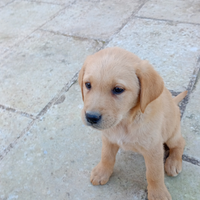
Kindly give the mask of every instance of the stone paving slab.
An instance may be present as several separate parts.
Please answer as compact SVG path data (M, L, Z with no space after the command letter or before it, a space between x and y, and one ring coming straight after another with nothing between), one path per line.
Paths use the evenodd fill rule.
M140 19L134 18L109 42L108 47L114 46L118 46L123 48L134 53L140 57L140 58L148 60L160 74L164 80L166 87L171 90L178 91L182 91L186 90L194 69L196 66L197 60L200 53L200 26L187 24L181 24L169 22L162 21L158 21L147 19Z
M0 33L0 54L1 54L7 50L12 46L23 39L30 34L40 26L44 24L46 22L52 17L60 10L64 7L57 5L47 4L31 2L23 1L16 1L10 4L9 4L2 9L0 11L0 22L1 26ZM6 1L4 1L5 5Z
M91 169L100 161L101 147L101 135L99 131L90 128L83 125L80 117L80 113L83 105L82 102L80 89L77 83L65 94L65 100L63 103L54 105L42 119L37 121L28 133L24 135L16 145L3 160L0 164L0 199L13 199L17 198L21 200L32 199L45 200L66 199L80 199L84 200L93 199L98 200L102 199L117 200L125 199L142 200L146 200L146 188L147 186L145 174L145 164L142 156L131 152L127 152L120 150L117 155L116 163L113 174L109 182L103 186L92 186L89 180ZM198 188L200 183L199 178L200 172L199 167L183 162L183 171L178 177L174 178L166 177L165 181L173 199L186 200L198 199L200 195Z
M0 9L9 4L13 2L15 0L1 0L0 3Z
M197 23L200 24L200 14L199 10L200 4L199 0L175 0L177 1L171 0L166 0L160 1L154 0L150 0L141 8L137 15L138 16L160 19L164 19L171 20L193 23Z
M8 4L13 2L15 0L1 0L0 3L0 8L2 8Z
M73 35L84 37L104 40L108 40L118 29L120 29L123 24L127 22L128 19L132 14L135 11L139 8L139 6L143 4L143 1L135 0L137 1L127 0L125 4L124 1L118 0L106 1L108 0L104 0L100 1L78 1L73 4L69 7L68 7L57 16L51 21L45 25L42 29L57 32L64 34Z
M32 120L24 116L19 115L19 114L6 111L7 110L0 109L0 157L8 146L20 136L22 132L28 125Z
M165 178L165 183L171 195L173 200L196 200L200 199L200 189L199 191L200 185L200 181L199 176L200 178L200 173L199 166L194 165L190 163L186 162L183 161L183 169L181 173L176 177L170 177L166 175Z
M15 108L15 109L34 114L38 114L51 99L56 95L81 67L86 56L95 52L102 47L102 43L97 41L74 38L41 31L35 31L28 39L23 42L6 57L2 61L0 69L1 78L0 81L1 86L0 89L0 104Z
M200 74L197 80L198 80L193 91L192 92L190 96L190 99L183 117L182 122L182 133L184 136L186 140L186 144L185 153L186 154L200 160L200 106L199 108L200 102Z

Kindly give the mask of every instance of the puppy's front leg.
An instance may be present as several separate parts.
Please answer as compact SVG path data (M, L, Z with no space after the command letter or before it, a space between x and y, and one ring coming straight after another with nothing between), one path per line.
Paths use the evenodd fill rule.
M113 171L113 169L115 162L115 158L119 148L119 146L115 144L110 143L108 139L104 136L102 136L102 151L101 160L97 166L92 170L90 180L93 185L102 185L107 183Z
M164 172L163 149L163 145L160 144L159 146L156 146L152 149L148 151L145 151L143 155L145 160L146 168L146 175L148 186L148 200L172 200L171 196L168 191L165 185L164 180Z

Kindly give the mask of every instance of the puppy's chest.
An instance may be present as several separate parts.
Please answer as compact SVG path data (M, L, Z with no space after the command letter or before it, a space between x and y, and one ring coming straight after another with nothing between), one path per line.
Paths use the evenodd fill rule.
M111 142L115 144L118 144L120 147L121 148L125 150L129 150L137 152L139 152L139 148L141 145L140 139L140 135L139 135L137 130L132 130L125 128L127 129L120 127L119 129L119 127L111 131L105 133L105 135L109 140Z

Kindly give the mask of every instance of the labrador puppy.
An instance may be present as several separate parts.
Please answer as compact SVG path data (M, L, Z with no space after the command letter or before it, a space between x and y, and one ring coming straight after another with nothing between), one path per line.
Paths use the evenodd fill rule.
M93 185L102 185L107 183L113 171L116 155L119 148L126 150L131 150L142 154L145 160L146 168L146 175L148 186L148 200L170 200L172 199L164 183L164 169L169 176L176 176L182 171L182 158L185 142L181 134L180 123L180 111L177 104L187 95L187 90L173 99L170 92L165 88L163 80L160 76L149 63L148 61L144 61L132 53L117 47L112 48L107 48L87 57L81 70L80 71L78 80L81 88L84 105L82 112L82 119L85 124L96 129L102 130L102 151L101 160L97 166L92 170L90 180ZM164 156L163 143L166 143L170 150L170 154L164 166L163 157Z

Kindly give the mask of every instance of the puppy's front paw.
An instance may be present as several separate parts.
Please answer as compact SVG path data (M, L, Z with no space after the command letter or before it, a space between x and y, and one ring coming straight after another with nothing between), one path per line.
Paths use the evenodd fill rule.
M107 183L113 171L112 167L107 167L100 163L92 170L90 180L93 185L103 185Z
M170 176L177 176L182 170L182 160L178 160L174 158L171 156L169 156L166 161L165 165L165 169L166 173Z
M165 185L164 187L156 189L154 189L148 188L148 200L172 200L171 196L166 187Z

